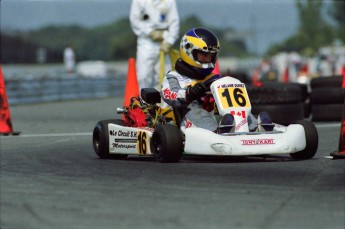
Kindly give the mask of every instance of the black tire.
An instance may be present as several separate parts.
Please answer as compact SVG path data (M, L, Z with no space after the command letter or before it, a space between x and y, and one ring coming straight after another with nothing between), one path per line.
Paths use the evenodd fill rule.
M109 151L109 135L108 124L110 123L119 125L124 126L125 124L123 120L119 119L114 119L110 120L107 120L99 121L94 128L93 133L93 145L95 153L101 158L104 159L126 159L128 155L124 154L110 154Z
M310 95L309 91L308 86L307 84L299 83L290 82L289 84L298 86L299 88L300 86L301 94L301 101L306 101L308 99Z
M265 82L263 86L259 87L251 86L249 85L247 88L248 95L252 104L279 104L294 103L298 103L305 100L302 97L301 86L295 84L275 82Z
M312 122L305 120L299 120L301 121L296 121L293 123L298 124L299 124L303 126L305 132L306 144L306 148L303 150L295 153L291 153L290 156L295 159L298 160L303 160L312 158L316 153L318 148L318 134L317 130L315 126Z
M177 162L181 159L183 150L184 150L183 139L182 133L178 127L173 125L161 125L156 128L152 136L150 146L155 158L159 162Z
M243 72L237 72L228 74L229 75L232 77L237 79L241 81L241 82L247 84L245 83L250 83L249 78L247 74Z
M322 77L314 78L311 80L310 85L312 89L317 88L322 88L327 87L325 88L332 87L341 87L342 85L343 78L341 75L337 75L337 76Z
M311 105L312 117L312 121L321 121L319 122L328 121L341 121L344 109L344 104L313 104Z
M305 101L303 105L304 107L304 118L309 118L311 114L311 105L310 101Z
M311 103L314 104L342 104L344 103L345 91L344 89L339 87L340 88L314 88L310 95Z
M252 104L252 111L251 111L254 115L258 115L260 112L265 111L271 116L272 120L272 122L284 125L288 125L292 123L292 122L296 120L300 120L304 119L305 114L304 107L304 103L297 103L295 104Z

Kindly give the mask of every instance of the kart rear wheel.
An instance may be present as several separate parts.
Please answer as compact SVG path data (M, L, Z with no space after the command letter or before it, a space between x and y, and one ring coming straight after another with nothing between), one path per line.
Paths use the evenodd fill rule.
M298 160L310 159L311 158L316 154L318 146L318 134L317 130L315 126L312 122L304 120L299 120L301 121L296 121L293 123L298 124L299 124L303 126L305 132L306 144L306 148L303 150L295 153L291 153L290 156L295 159Z
M152 136L150 146L155 158L159 162L177 162L181 159L184 146L183 145L183 140L182 133L178 127L173 125L161 125L156 128Z
M125 125L123 120L119 119L113 119L111 120L107 120L99 121L94 128L93 133L93 145L95 153L101 158L104 159L126 159L128 155L124 154L110 154L109 151L109 135L108 124L110 123L123 126Z

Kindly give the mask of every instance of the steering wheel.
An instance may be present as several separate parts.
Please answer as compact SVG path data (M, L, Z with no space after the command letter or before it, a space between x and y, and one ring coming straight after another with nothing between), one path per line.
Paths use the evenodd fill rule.
M205 87L209 90L210 90L210 87L213 82L221 78L221 77L220 75L217 75L213 76L213 77L209 79L204 82L203 83Z

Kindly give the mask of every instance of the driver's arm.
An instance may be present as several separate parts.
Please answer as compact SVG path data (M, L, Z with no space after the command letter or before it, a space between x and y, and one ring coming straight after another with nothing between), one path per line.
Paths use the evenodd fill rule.
M186 100L186 88L182 88L177 77L172 73L168 73L164 79L162 83L162 88L161 95L163 100L169 105L175 107L184 107L188 106L190 102Z

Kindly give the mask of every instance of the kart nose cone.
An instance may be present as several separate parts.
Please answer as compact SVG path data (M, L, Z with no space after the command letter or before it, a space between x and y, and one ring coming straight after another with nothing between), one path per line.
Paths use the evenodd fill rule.
M216 154L223 155L231 155L232 153L232 149L230 145L223 143L213 143L215 144L211 144L211 148L215 151Z

